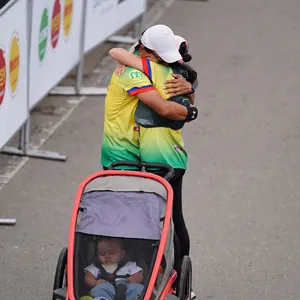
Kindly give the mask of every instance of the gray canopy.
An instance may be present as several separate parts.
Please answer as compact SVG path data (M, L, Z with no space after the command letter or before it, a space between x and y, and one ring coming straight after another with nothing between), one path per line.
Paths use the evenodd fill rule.
M99 177L87 186L81 200L81 214L77 222L77 227L76 231L81 233L129 238L137 238L159 240L161 235L161 218L164 214L165 208L166 191L163 185L151 179L125 176L111 176L107 177Z

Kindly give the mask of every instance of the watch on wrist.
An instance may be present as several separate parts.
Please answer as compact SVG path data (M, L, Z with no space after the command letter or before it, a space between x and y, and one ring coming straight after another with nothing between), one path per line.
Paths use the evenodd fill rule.
M192 83L192 92L190 93L195 93L196 87L195 83Z

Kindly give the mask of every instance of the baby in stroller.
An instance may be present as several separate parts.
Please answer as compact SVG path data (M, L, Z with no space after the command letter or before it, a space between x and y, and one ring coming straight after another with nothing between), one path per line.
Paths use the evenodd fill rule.
M134 261L126 261L126 252L122 244L122 239L105 237L101 239L97 242L97 259L91 264L84 269L85 273L85 283L91 288L90 295L95 299L102 299L106 298L108 300L119 299L134 300L143 290L144 286L141 284L144 278L142 269Z

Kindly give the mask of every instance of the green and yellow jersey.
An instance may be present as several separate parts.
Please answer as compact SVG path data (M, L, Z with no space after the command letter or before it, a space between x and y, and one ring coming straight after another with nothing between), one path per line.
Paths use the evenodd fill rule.
M184 148L184 144L180 130L174 130L166 127L146 128L140 125L140 152L141 160L145 162L152 162L163 163L171 165L173 168L186 169L187 165L187 154ZM171 97L164 92L164 83L166 80L173 79L173 72L171 68L145 59L143 59L143 71L149 78L162 97L166 100Z
M113 74L109 84L105 102L105 109L104 132L102 143L101 156L101 164L108 168L110 164L118 160L139 161L139 136L134 119L134 113L138 103L137 93L153 90L155 89L148 76L136 69L127 67L121 76L117 76Z

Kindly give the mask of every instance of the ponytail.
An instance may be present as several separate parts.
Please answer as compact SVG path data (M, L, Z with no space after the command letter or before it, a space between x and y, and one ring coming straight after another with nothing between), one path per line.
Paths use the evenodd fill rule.
M184 62L188 62L191 61L192 57L188 52L188 47L187 42L182 42L180 45L179 49L179 53L180 53L182 57Z

